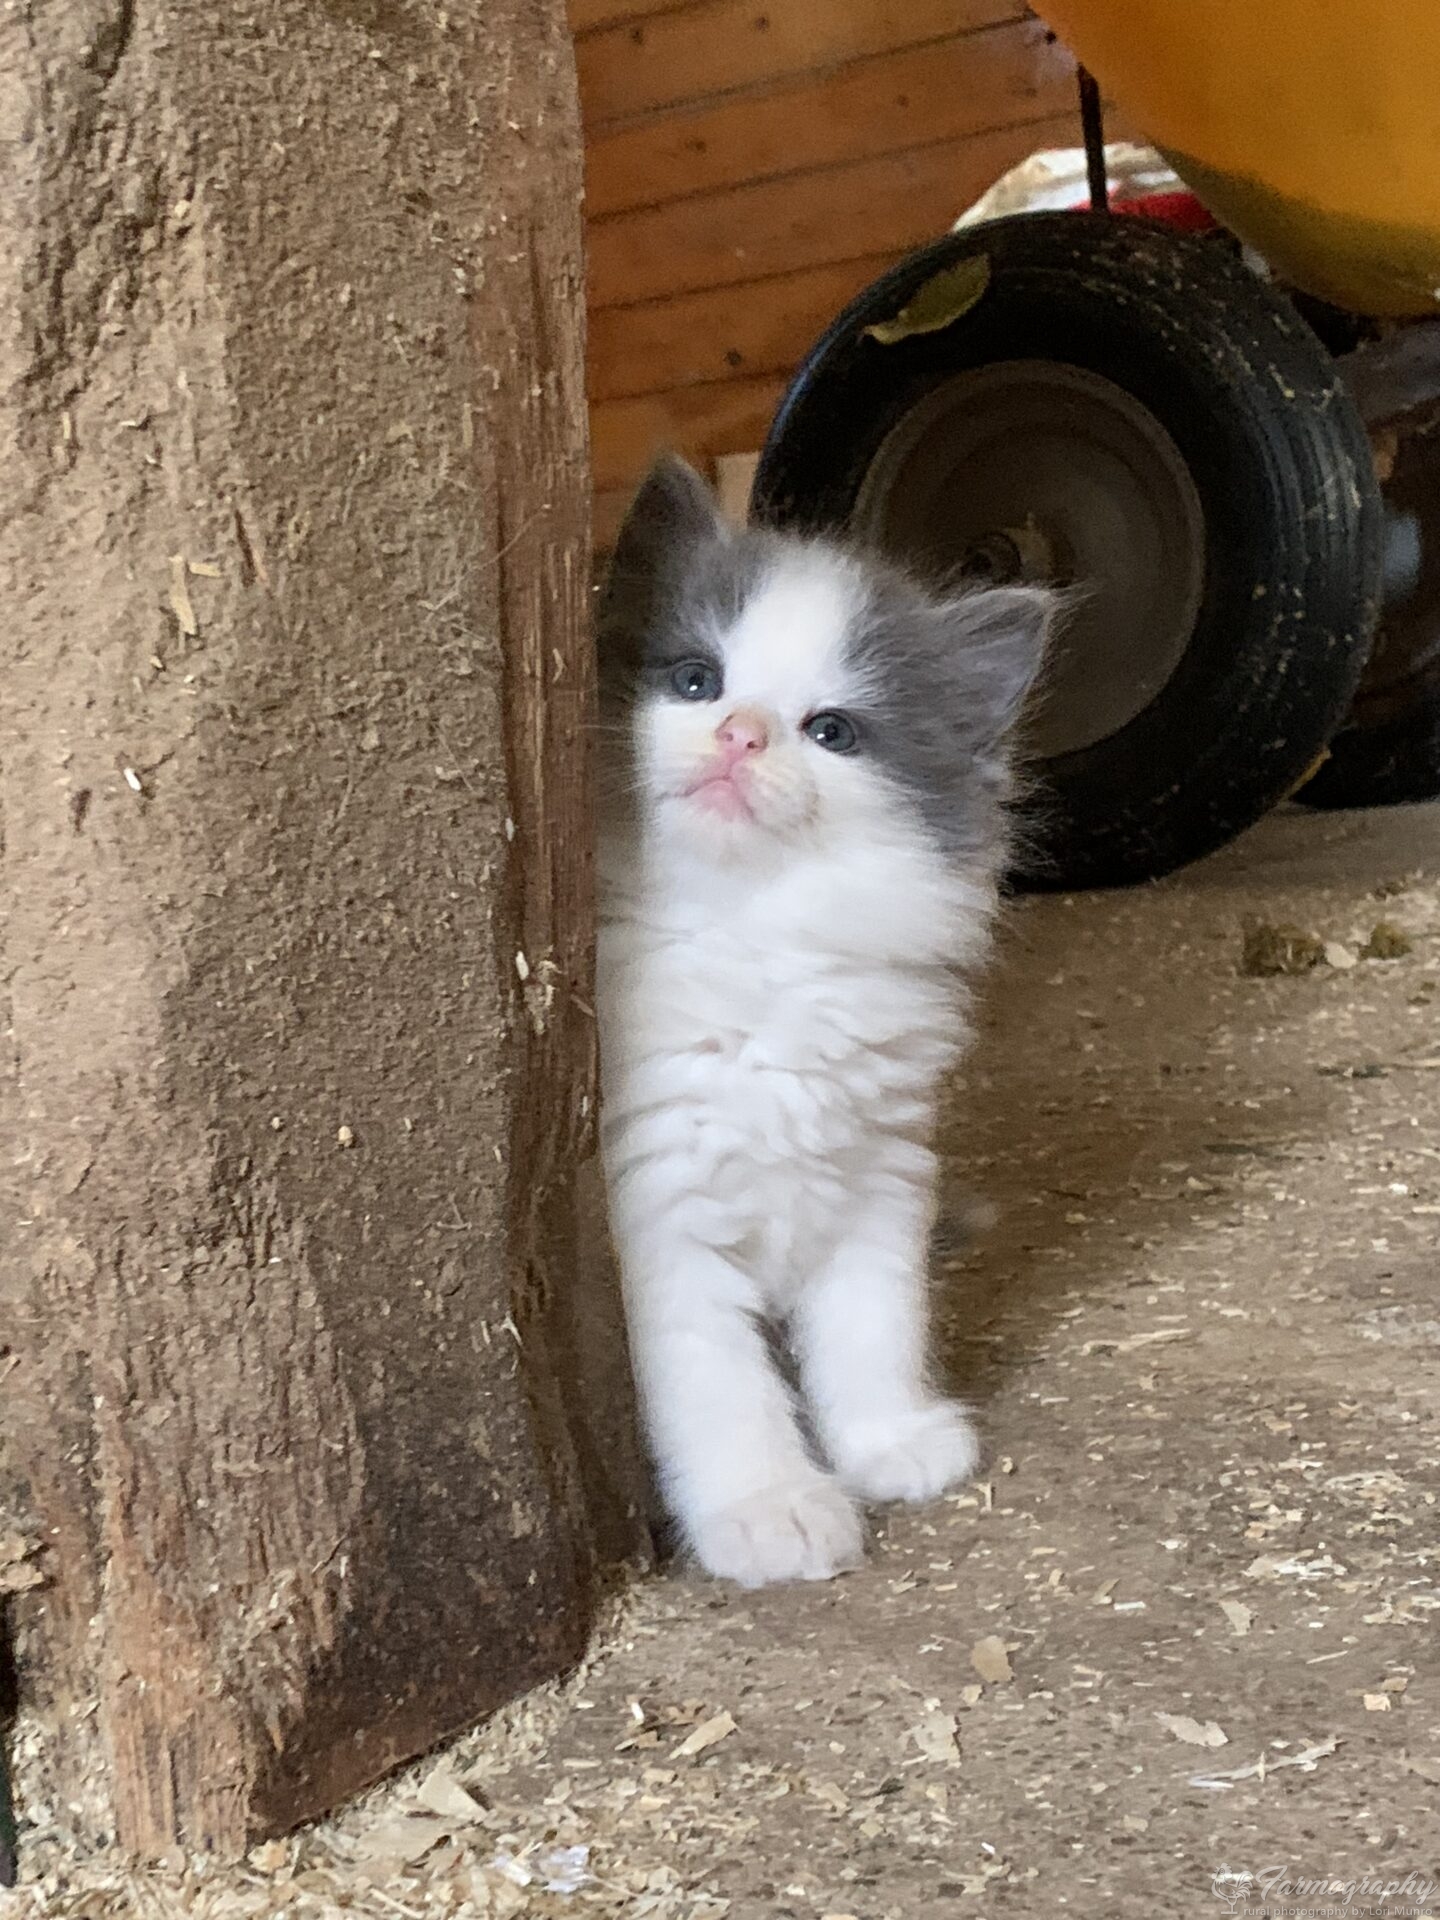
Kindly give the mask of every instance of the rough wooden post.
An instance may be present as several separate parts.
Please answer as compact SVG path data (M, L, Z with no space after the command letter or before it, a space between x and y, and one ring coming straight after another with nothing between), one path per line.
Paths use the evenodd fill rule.
M6 483L0 506L0 994L0 1489L39 1544L46 1585L16 1605L21 1679L46 1727L48 1786L94 1830L151 1853L178 1842L229 1851L320 1808L574 1656L588 1622L594 1553L546 1338L549 1292L572 1268L572 1171L588 1148L593 1052L586 757L588 557L577 116L561 0L18 0L0 22L0 384Z

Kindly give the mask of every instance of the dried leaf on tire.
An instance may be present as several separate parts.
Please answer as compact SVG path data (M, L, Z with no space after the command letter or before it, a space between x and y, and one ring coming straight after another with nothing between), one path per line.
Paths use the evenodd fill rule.
M895 344L909 337L943 330L975 306L987 290L990 277L989 256L981 255L962 260L952 266L941 269L922 284L900 310L890 319L867 326L865 334L883 345Z

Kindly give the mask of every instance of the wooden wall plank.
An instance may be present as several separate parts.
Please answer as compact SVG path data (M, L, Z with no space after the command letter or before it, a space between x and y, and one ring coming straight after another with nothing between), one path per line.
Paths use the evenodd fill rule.
M626 306L600 309L591 316L589 348L589 391L593 401L631 396L668 388L792 369L804 351L856 292L887 269L895 256L890 251L760 280Z
M1006 170L1038 148L1077 142L1076 116L1065 114L804 175L739 187L719 195L696 196L592 224L589 232L591 310L828 264L841 249L857 257L904 251L937 236Z
M655 15L694 10L695 1L678 0L569 0L567 15L572 35L579 37L591 32L607 30L620 25L633 26Z
M592 480L596 490L621 489L634 482L659 450L677 448L703 463L719 454L757 450L789 381L783 376L763 376L602 403L591 407Z
M597 541L612 540L635 482L658 447L673 446L701 463L758 448L795 366L844 304L902 254L936 237L1007 169L1041 147L1080 144L1072 61L1018 0L580 0L570 0L588 131L589 363ZM1128 129L1112 114L1111 133L1123 138Z
M634 491L632 484L621 487L597 491L592 497L592 545L597 557L606 554L613 547Z
M1020 19L1026 11L1023 0L869 0L869 4L765 4L765 0L719 0L714 4L687 7L643 21L630 21L581 37L576 53L587 125L592 137L607 130L609 123L749 86L768 85L819 69Z
M587 213L592 220L695 193L708 192L965 136L1063 112L1074 103L1073 62L1036 21L1026 21L853 64L820 79L659 118L615 133L590 137L587 152ZM1079 139L1078 116L1071 131Z

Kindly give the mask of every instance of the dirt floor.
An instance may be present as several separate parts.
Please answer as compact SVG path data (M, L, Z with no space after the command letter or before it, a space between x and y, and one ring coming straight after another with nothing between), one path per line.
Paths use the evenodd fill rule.
M991 1021L951 1126L955 1185L942 1261L948 1357L979 1408L992 1453L984 1481L928 1510L883 1515L867 1568L827 1587L743 1595L676 1573L623 1596L588 1668L321 1829L258 1849L244 1872L126 1876L31 1846L53 1878L0 1904L21 1916L625 1914L883 1920L935 1915L1209 1915L1257 1909L1440 1914L1440 921L1440 809L1364 817L1276 816L1238 847L1161 887L1123 895L1037 900L1016 907L990 993ZM1375 1882L1323 1895L1304 1881ZM959 1223L995 1216L968 1248Z

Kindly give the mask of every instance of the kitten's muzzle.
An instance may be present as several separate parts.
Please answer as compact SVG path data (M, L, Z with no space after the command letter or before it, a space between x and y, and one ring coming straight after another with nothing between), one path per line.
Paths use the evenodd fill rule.
M754 817L746 770L769 747L775 720L759 707L741 704L730 710L714 729L714 750L697 776L686 789L686 798L698 799L706 810L731 819Z

